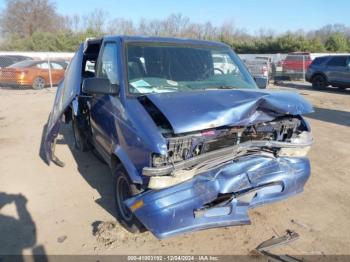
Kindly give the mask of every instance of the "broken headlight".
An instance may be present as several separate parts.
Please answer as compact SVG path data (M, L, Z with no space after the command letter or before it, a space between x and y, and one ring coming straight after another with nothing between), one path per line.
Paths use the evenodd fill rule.
M312 144L313 140L311 132L307 131L303 131L295 137L290 139L290 142L295 145L300 145L300 147L288 148L281 148L279 152L280 157L281 156L298 157L302 157L306 156L311 147L310 145Z

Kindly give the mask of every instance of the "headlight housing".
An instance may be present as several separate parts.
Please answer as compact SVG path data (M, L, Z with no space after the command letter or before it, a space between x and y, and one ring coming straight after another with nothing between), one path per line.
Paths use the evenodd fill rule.
M308 153L311 147L310 145L313 143L313 139L312 134L310 131L304 131L299 134L299 135L295 137L290 139L291 144L298 144L302 145L300 147L288 148L281 148L279 152L279 156L299 157L305 157ZM306 144L311 144L308 146L302 146Z

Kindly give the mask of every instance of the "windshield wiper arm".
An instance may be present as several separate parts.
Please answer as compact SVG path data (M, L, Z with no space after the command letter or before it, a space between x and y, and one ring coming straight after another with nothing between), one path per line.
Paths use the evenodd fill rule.
M233 89L238 88L238 87L227 85L223 85L221 86L209 87L205 89Z

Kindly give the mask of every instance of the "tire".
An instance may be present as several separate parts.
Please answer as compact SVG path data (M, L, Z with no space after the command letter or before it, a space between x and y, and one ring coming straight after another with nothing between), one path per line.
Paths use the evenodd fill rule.
M85 152L89 150L91 148L87 137L84 133L79 126L78 119L72 112L72 124L74 139L75 143L75 147L78 151Z
M40 90L44 88L45 88L46 84L45 79L39 76L40 77L36 77L33 82L32 87L32 88L36 90Z
M322 75L315 75L312 79L312 87L315 89L322 89L326 87L327 87L327 79Z
M116 169L113 171L114 179L114 200L115 204L116 216L120 224L128 231L132 233L138 233L146 231L144 227L136 217L128 208L124 203L124 199L125 200L142 192L137 188L137 186L131 182L128 176L126 170L121 166L123 165L118 165Z

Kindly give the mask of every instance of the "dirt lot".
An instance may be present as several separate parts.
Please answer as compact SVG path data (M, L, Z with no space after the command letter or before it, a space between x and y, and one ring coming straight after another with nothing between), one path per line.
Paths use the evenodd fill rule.
M0 89L0 254L8 253L86 254L250 254L259 243L275 235L283 234L286 229L296 230L301 236L299 240L289 245L275 250L292 254L350 254L350 141L350 90L342 92L332 89L322 91L312 91L308 85L292 84L278 87L300 93L314 105L316 112L308 117L312 125L315 143L310 153L312 165L312 175L302 194L282 202L250 210L252 225L208 230L184 235L160 241L147 232L139 235L131 235L113 222L111 177L108 168L90 153L79 153L73 149L72 136L66 135L56 149L57 154L66 165L63 169L55 165L47 166L39 156L42 132L53 103L55 88L40 91Z

